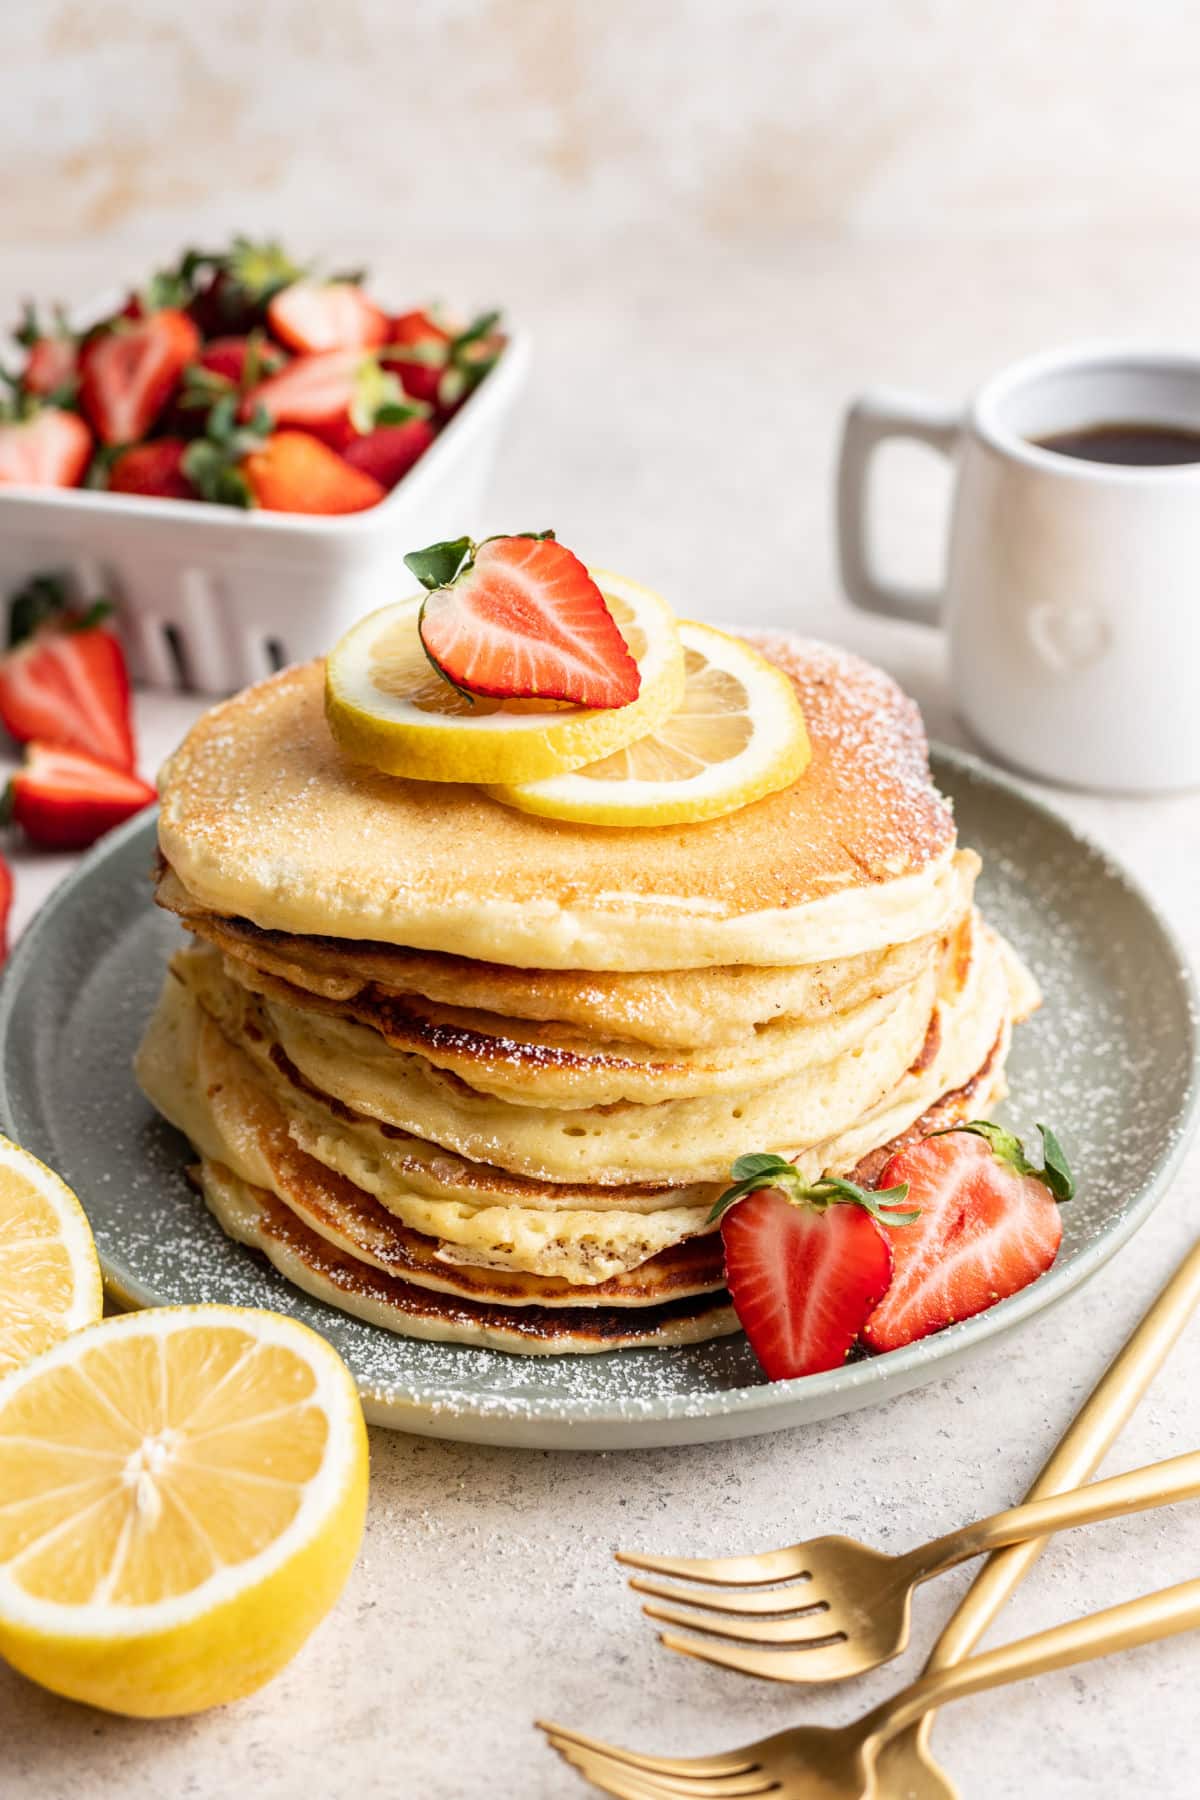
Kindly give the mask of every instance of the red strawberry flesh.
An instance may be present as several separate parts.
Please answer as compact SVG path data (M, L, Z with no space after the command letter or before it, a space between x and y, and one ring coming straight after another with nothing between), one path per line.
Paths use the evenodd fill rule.
M48 848L69 850L87 847L106 832L155 800L155 790L132 774L99 762L95 758L56 746L34 743L29 746L26 762L10 782L12 816L33 842Z
M318 282L300 281L284 289L270 301L266 314L272 334L291 349L304 354L344 349L368 349L383 343L388 338L390 326L386 316L358 286L345 282Z
M0 424L0 486L11 484L38 486L73 487L82 479L91 456L92 436L85 422L76 414L47 407L24 420Z
M722 1220L726 1280L737 1316L767 1377L777 1381L840 1368L870 1314L887 1291L892 1269L891 1228L881 1228L863 1207L849 1202L820 1209L791 1203L779 1189L761 1189L734 1205Z
M553 539L503 537L480 544L472 566L449 586L433 590L424 603L420 633L428 655L455 684L487 697L553 699L598 708L621 707L638 697L641 676L600 591L577 556Z
M91 755L116 768L128 771L134 767L135 753L130 716L130 686L123 653L117 638L103 626L71 631L51 624L0 658L0 722L20 743L34 739Z
M922 1209L918 1222L888 1230L896 1268L890 1289L868 1321L862 1335L870 1349L889 1351L981 1312L1025 1287L1049 1268L1057 1253L1063 1232L1060 1208L1041 1179L1021 1174L995 1154L983 1138L956 1132L926 1139L893 1157L880 1174L880 1186L909 1183L907 1206Z
M194 361L200 346L200 337L192 320L179 310L162 309L137 322L103 331L85 345L81 359L80 403L102 441L110 445L134 443L144 438L171 398L188 363Z

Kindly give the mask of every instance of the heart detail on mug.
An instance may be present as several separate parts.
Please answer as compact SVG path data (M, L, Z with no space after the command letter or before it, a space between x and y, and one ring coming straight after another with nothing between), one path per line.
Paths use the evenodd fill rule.
M1058 671L1074 671L1094 665L1107 653L1111 643L1111 631L1107 618L1090 606L1043 602L1033 607L1027 615L1027 629L1035 651L1044 663Z

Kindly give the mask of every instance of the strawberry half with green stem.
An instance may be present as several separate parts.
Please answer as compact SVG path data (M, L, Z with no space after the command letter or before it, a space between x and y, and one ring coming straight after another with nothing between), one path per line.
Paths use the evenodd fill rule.
M554 699L597 708L621 707L635 700L640 689L640 673L600 590L581 561L549 532L492 537L477 544L467 537L437 544L403 558L407 567L429 592L421 607L418 628L427 657L449 683L469 696Z
M199 333L187 314L168 307L137 321L116 321L90 337L82 350L80 364L80 404L102 442L108 445L137 443L144 439L173 396L188 365L194 361L200 347Z
M369 349L387 342L390 325L385 314L355 282L333 279L324 282L309 279L293 283L276 294L267 305L266 319L274 337L291 350L304 355L342 349Z
M915 1212L901 1210L907 1193L902 1185L877 1193L833 1176L806 1183L795 1166L780 1156L763 1153L744 1156L733 1165L734 1184L717 1200L709 1221L721 1220L726 1281L736 1314L769 1380L788 1379L841 1367L892 1280L892 1228L914 1221Z
M391 321L390 346L382 353L384 361L399 372L407 394L447 413L453 411L493 366L507 341L499 331L500 313L492 311L481 315L465 327L456 324L437 308L431 307L399 315Z
M894 1156L881 1172L880 1181L906 1183L910 1200L919 1210L916 1219L891 1235L895 1266L892 1285L863 1328L864 1343L878 1352L893 1349L979 1313L1031 1283L1054 1263L1063 1231L1059 1203L1071 1199L1075 1184L1058 1140L1045 1126L1038 1126L1045 1150L1040 1170L1029 1161L1018 1138L988 1121L975 1121L931 1135Z
M21 827L31 841L48 849L71 850L86 848L109 830L156 800L155 790L129 771L117 769L81 752L38 742L29 744L24 765L9 781L2 815Z
M118 769L131 770L136 761L130 709L130 684L120 641L101 623L111 609L106 601L97 601L84 611L71 606L64 583L52 576L36 577L14 597L10 605L8 649L0 659L0 723L18 743L36 739L65 748L81 750Z
M381 425L401 425L426 415L429 409L408 399L397 377L383 369L377 357L357 349L331 351L295 359L280 373L261 382L247 393L242 402L243 418L260 408L275 425L305 430L337 451Z
M82 480L92 453L92 435L86 423L77 414L23 397L14 405L0 410L0 485L16 484L43 487L74 487Z

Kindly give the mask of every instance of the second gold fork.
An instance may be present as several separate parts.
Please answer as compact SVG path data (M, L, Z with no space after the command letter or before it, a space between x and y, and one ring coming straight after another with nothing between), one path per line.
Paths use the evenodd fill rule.
M922 1582L967 1559L1009 1545L1067 1529L1200 1496L1200 1452L1193 1452L993 1515L895 1557L848 1538L831 1536L755 1555L713 1559L652 1558L618 1551L617 1561L655 1575L701 1582L704 1588L636 1578L629 1585L660 1602L644 1608L648 1617L694 1634L660 1633L665 1647L749 1675L796 1684L832 1681L867 1671L895 1657L908 1643L912 1592Z

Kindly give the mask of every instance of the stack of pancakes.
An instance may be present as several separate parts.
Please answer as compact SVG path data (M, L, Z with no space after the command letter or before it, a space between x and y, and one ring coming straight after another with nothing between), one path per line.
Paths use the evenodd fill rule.
M348 762L325 726L321 665L292 669L218 707L198 724L163 773L158 898L193 934L176 956L138 1058L138 1078L153 1104L192 1140L204 1199L229 1233L262 1251L290 1280L333 1305L408 1335L542 1354L697 1341L735 1330L711 1208L739 1154L770 1149L793 1157L805 1173L874 1178L891 1148L932 1127L981 1113L1001 1090L1011 1026L1037 1003L1033 982L972 907L978 858L957 846L951 810L932 786L918 712L886 676L849 655L793 638L752 640L795 681L812 741L812 763L795 785L714 822L648 829L589 827L522 815L468 786L400 780Z

